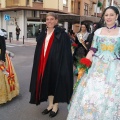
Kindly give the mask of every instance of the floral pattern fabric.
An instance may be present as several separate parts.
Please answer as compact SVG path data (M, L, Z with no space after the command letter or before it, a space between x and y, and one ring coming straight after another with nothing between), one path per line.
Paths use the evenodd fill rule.
M116 36L103 36L99 34L101 29L98 29L95 33L94 39L93 42L92 47L97 49L97 52L94 54L91 68L89 69L88 73L85 73L83 77L82 77L76 90L75 90L70 102L69 107L69 113L67 119L68 120L120 120L120 59L120 33Z

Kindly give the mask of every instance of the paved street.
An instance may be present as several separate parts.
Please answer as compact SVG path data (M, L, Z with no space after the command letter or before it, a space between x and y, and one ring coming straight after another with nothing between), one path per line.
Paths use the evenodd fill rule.
M64 103L59 105L59 111L58 115L54 118L49 118L49 115L42 115L41 113L47 106L47 102L41 103L42 104L38 106L29 104L30 93L29 92L29 88L31 73L32 65L33 61L33 57L35 46L33 45L26 46L24 45L17 45L12 43L12 44L7 43L7 49L15 54L15 56L12 60L16 71L18 76L20 87L20 94L19 96L15 98L11 101L5 104L1 105L0 106L0 120L52 120L66 120L67 114L67 104Z

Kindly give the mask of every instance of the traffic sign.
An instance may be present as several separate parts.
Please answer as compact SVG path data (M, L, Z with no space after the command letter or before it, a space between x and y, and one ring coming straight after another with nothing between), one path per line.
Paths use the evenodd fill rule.
M4 16L4 20L9 21L10 19L10 15L5 14Z

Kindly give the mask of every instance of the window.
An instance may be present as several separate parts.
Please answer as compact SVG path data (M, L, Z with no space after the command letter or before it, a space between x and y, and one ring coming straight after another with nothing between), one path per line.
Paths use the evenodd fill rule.
M26 5L29 5L30 3L30 1L28 0L26 1Z
M68 0L63 0L63 6L68 6Z
M78 2L78 14L80 14L80 2Z
M36 12L34 11L32 11L32 17L35 17L36 16Z
M88 15L88 4L85 3L84 6L84 15Z
M43 2L43 0L33 0L34 3L36 1Z
M78 9L80 9L80 2L78 2Z

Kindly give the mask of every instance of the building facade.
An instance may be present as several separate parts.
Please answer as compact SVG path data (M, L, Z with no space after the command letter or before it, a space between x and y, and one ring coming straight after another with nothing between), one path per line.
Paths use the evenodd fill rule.
M16 37L16 30L15 32L16 25L20 25L19 26L21 30L20 34L20 38L30 38L34 38L38 32L40 30L44 28L45 26L45 19L46 13L52 11L58 13L59 23L59 25L63 26L66 30L66 33L69 29L73 29L74 32L78 32L80 28L80 24L84 22L89 23L87 24L91 25L95 22L98 22L100 19L101 14L104 9L105 8L113 3L113 4L119 8L120 4L119 0L0 0L0 28L6 29L8 33L8 39L9 37L9 33L13 33L12 34L14 40ZM10 20L6 20L5 17L6 15L10 16Z
M73 30L76 32L78 32L80 27L80 25L81 24L84 22L88 24L89 26L93 24L94 22L98 22L100 19L99 15L97 14L101 13L101 11L99 7L98 6L98 0L74 0L74 9L73 13L79 15L80 15L80 20L80 24L78 24L74 24Z
M79 15L71 14L71 5L73 1L74 0L0 0L0 28L2 28L6 29L8 33L8 38L10 33L12 33L13 40L14 39L16 38L16 33L15 29L17 24L19 26L21 30L20 34L20 38L22 38L24 35L24 38L34 38L38 32L40 30L45 27L45 17L47 12L52 11L58 13L59 20L59 24L66 28L66 32L71 27L73 23L79 23L80 19L80 17ZM5 15L10 16L10 20L6 20L5 16L7 16Z

